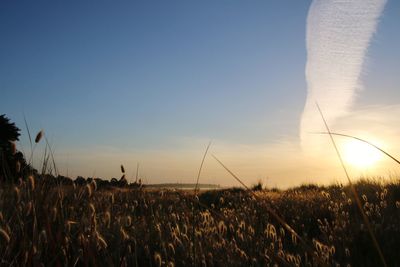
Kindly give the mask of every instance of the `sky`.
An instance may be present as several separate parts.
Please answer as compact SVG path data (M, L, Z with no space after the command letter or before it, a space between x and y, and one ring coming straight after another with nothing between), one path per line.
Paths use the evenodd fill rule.
M230 186L237 184L210 155L214 154L249 185L261 180L268 186L286 187L306 183L328 183L344 181L345 177L328 137L301 130L306 103L310 96L310 80L305 68L310 65L312 52L306 42L315 43L311 37L312 29L326 29L319 24L318 17L331 9L322 5L336 1L314 0L314 12L309 12L312 1L220 1L0 1L0 114L5 114L21 128L22 133L18 147L28 155L30 148L24 121L24 115L32 135L43 129L53 149L60 174L71 176L121 177L119 165L124 164L129 180L135 176L136 164L140 162L140 176L146 183L177 182L194 182L207 144L212 139L210 153L206 160L200 181ZM388 0L376 14L374 23L361 17L356 20L361 24L372 23L363 37L365 49L353 51L355 44L345 44L344 53L359 53L355 74L351 76L357 85L347 106L328 121L332 130L354 135L374 142L394 155L400 156L399 130L400 120L400 54L399 50L400 1ZM363 176L396 176L400 168L383 157L377 164L361 168L348 165L354 179ZM40 166L45 144L40 142L35 149L34 165ZM347 101L342 93L335 93L341 103ZM303 145L304 134L313 144ZM328 113L336 108L320 105ZM311 155L314 146L323 150ZM347 140L337 137L339 146ZM307 112L318 114L311 106ZM352 7L355 13L362 9Z

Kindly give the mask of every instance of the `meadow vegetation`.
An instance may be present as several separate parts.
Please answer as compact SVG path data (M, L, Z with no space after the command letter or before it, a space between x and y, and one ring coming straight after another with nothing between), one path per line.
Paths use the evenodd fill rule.
M25 160L21 163L13 142L3 141L1 145L0 202L0 266L235 266L381 266L382 262L356 203L354 188L359 198L363 209L388 266L400 266L400 255L398 251L400 240L400 179L383 182L379 180L360 180L352 186L339 184L327 186L305 185L285 190L267 189L259 182L250 189L236 188L204 191L159 189L146 187L137 182L129 184L125 178L125 168L121 166L122 177L109 182L98 179L72 179L57 175L51 150L45 155L41 174L32 168ZM37 144L44 135L41 131L34 140ZM8 133L7 138L11 137L18 141L18 135Z
M52 177L30 176L14 185L2 184L0 194L0 257L2 265L22 266L26 265L105 266L323 266L380 266L379 259L348 187L339 185L325 187L303 186L283 191L258 190L254 194L239 188L204 192L195 197L193 191L163 190L151 190L144 188L105 187L100 189L93 180L84 185L55 185ZM371 181L361 181L356 184L357 191L361 193L364 210L368 217L389 266L398 266L400 262L398 250L400 237L400 185L397 181L384 184ZM280 215L301 237L308 245L304 245L269 214L267 206L273 207Z

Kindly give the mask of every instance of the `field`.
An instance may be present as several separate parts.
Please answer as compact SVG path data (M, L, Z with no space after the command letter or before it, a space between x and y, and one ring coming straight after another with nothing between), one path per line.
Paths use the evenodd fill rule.
M20 180L18 185L2 184L0 191L0 257L2 266L214 266L381 266L381 262L348 186L336 185L325 187L307 185L283 191L277 190L264 190L250 191L237 188L205 191L196 196L193 191L118 187L101 187L91 180L86 185L64 184L51 177L38 176ZM375 181L360 181L354 186L361 197L362 205L389 266L400 266L400 183L394 180L385 184ZM283 225L270 212L277 214L288 226Z

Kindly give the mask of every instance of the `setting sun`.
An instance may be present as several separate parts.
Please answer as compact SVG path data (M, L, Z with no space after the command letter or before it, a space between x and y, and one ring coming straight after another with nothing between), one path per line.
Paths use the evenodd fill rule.
M382 157L382 153L375 148L367 144L357 140L348 140L343 146L343 157L345 161L354 166L361 168L367 168L371 167L379 161Z
M141 266L145 267L224 266L400 266L400 33L400 0L317 0L297 1L233 0L72 1L0 1L0 266Z

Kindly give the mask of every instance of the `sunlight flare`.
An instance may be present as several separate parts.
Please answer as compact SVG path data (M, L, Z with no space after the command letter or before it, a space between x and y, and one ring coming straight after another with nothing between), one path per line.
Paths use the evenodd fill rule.
M373 147L367 144L357 140L347 140L343 145L343 157L346 162L356 167L363 169L373 167L378 162L382 159L383 155L380 151Z

